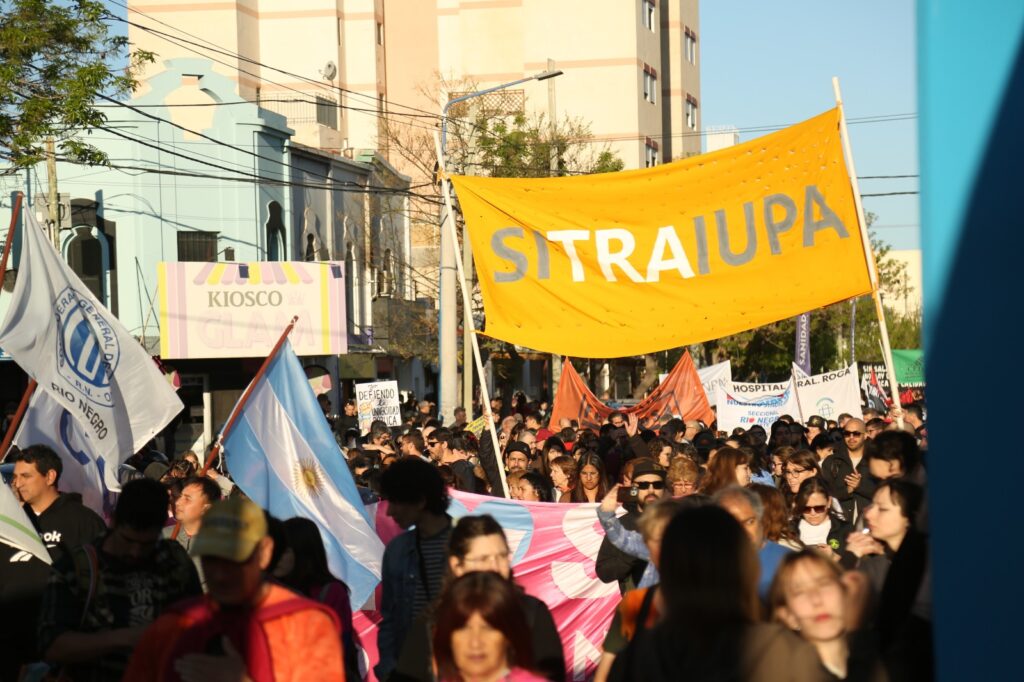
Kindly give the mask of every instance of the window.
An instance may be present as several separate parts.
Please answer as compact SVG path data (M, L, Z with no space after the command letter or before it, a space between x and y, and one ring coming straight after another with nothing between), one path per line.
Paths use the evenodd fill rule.
M697 35L687 27L685 30L685 55L687 60L692 64L696 64Z
M336 103L331 99L316 95L316 119L317 123L336 129L338 128L338 109Z
M686 102L686 126L691 130L697 130L697 115L698 103L696 99L689 95L687 95Z
M182 231L177 233L177 261L206 262L216 261L218 253L217 246L218 232L192 231Z
M653 32L655 31L656 21L656 7L655 0L642 0L642 17L644 25L646 28Z
M71 268L98 300L105 301L104 292L105 271L103 267L103 256L104 244L94 235L90 227L80 227L75 230L75 237L67 244L66 260Z
M267 247L266 252L268 261L278 261L283 259L285 252L284 238L285 230L283 220L283 214L281 204L276 201L271 201L268 206L268 220L265 226L266 230Z
M648 136L645 141L645 167L650 168L658 165L659 146L657 142Z
M657 73L655 69L645 64L643 76L643 91L644 99L649 102L656 103L657 77Z

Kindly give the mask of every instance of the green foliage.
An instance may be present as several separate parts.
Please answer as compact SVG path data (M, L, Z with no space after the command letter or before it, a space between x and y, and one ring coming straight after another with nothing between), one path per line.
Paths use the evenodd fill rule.
M529 117L522 113L517 113L510 117L493 117L481 113L476 116L474 130L477 173L497 177L546 177L568 173L585 174L621 171L625 164L608 149L594 149L588 141L592 136L589 126L578 119L565 119L552 126L542 113Z
M60 157L79 163L102 164L107 162L106 154L83 140L81 133L103 125L107 117L94 103L97 92L113 97L129 94L136 84L133 74L136 67L153 59L150 53L139 51L132 54L124 71L119 73L112 64L124 61L128 48L127 37L111 35L104 20L108 14L102 3L95 0L0 0L0 153L17 167L32 166L45 158L45 140L54 138Z

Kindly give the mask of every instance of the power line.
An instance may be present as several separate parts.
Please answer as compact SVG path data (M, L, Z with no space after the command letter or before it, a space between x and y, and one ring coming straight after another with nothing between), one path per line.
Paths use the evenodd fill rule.
M208 47L147 27L115 17L114 18L136 26L142 30L152 33L166 41L211 61L251 77L255 79L307 97L308 93L240 68L237 64L232 64L200 51L183 43L195 45L201 49L224 54L248 61L252 61L238 55L218 49ZM331 106L337 106L343 109L366 113L382 120L386 120L386 116L383 112L355 107L339 102L335 104L332 99ZM406 122L405 125L423 130L434 131L432 127L417 125L411 122ZM327 87L296 75L306 83L308 81L321 87ZM395 115L410 116L412 115L394 111ZM272 67L254 62L272 70L279 70ZM432 117L438 118L437 114Z
M262 107L263 104L272 103L301 103L317 105L322 105L322 101L298 98L277 99L273 98L261 98L257 101L241 100L237 101L219 102L176 103L152 104L138 104L132 105L139 108L183 108L206 107L219 107L245 105L254 105ZM376 109L370 109L354 107L350 105L337 104L332 102L332 106L336 106L353 111L380 114ZM422 118L438 118L437 114L408 114L402 113L397 115ZM117 105L100 105L93 105L97 108L113 108Z
M308 77L260 62L244 55L228 50L208 40L165 22L116 0L109 0L114 4L147 18L147 19L202 42L198 43L178 36L173 36L164 32L109 13L109 17L153 34L187 43L199 48L242 60L253 65L271 70L323 88L328 88L357 97L361 97L374 103L378 101L372 96L335 85L332 82L329 86ZM382 99L383 103L402 108L437 119L441 118L440 114L427 111L413 106ZM260 79L276 85L283 85L264 78ZM401 112L390 112L396 115L408 115ZM255 74L242 71L248 75L258 78Z

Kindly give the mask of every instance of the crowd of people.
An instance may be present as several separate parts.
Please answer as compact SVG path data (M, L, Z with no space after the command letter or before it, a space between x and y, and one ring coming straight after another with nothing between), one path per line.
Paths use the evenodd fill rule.
M803 424L785 415L770 426L722 432L699 421L614 412L596 429L566 419L552 425L545 405L517 394L508 408L497 398L487 411L498 431L499 451L460 409L451 423L440 422L431 403L421 402L397 428L377 422L361 433L353 402L335 416L328 400L320 404L335 433L343 455L365 503L381 500L402 532L388 542L383 557L375 674L377 680L565 680L567 656L548 605L516 584L508 539L496 520L483 514L454 520L448 513L451 489L510 498L526 502L595 503L604 536L594 567L600 581L617 584L623 594L605 639L595 680L927 680L932 678L927 502L924 493L927 436L922 405L903 406L904 427L872 410L828 420L816 415ZM366 675L347 588L330 570L318 526L305 518L274 519L245 497L219 461L203 470L195 452L168 459L150 447L131 458L117 502L106 521L60 487L61 459L45 445L12 452L12 488L49 550L52 566L0 544L0 675L2 679L141 680L352 680Z

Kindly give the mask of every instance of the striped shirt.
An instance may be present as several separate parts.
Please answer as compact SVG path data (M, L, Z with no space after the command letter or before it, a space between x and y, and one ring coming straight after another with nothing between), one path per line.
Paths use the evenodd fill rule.
M447 556L448 542L451 531L450 523L441 532L429 537L423 537L419 535L419 531L414 531L417 535L417 544L420 560L419 568L421 575L425 571L426 575L421 576L416 589L413 612L413 618L422 611L424 607L436 599L439 593Z

